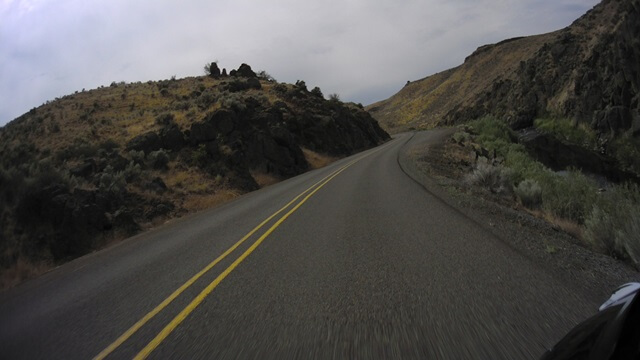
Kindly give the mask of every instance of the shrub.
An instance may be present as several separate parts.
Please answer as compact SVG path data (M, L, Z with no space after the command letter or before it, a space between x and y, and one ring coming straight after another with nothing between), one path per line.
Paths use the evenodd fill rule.
M452 137L453 141L459 144L461 144L470 140L470 134L464 131L460 131L455 133L454 134Z
M540 131L551 134L566 141L591 148L595 148L597 145L597 136L594 131L583 124L579 124L568 119L541 118L534 121L534 126Z
M629 259L633 262L636 267L640 269L640 206L634 206L628 214L627 219L620 231L616 231L616 242L620 248L624 250Z
M124 177L126 182L129 183L138 179L141 174L141 166L131 161L123 171L123 175Z
M129 156L134 164L136 164L140 165L144 164L145 159L145 155L144 151L140 150L141 151L132 150L130 151L129 152Z
M542 190L539 184L535 180L527 179L519 184L514 190L515 193L520 200L523 206L530 208L537 208L541 205L542 201Z
M115 172L113 168L109 164L101 174L99 178L98 187L101 192L109 193L115 195L119 195L126 191L126 185L127 183L123 172Z
M107 152L111 152L115 149L119 148L119 144L112 139L107 139L99 144L97 148L102 149Z
M640 144L634 136L629 134L625 134L612 141L608 149L615 158L619 160L621 165L627 170L640 174Z
M567 176L565 177L548 172L540 174L537 179L543 190L543 208L548 212L556 216L583 224L586 218L591 212L596 201L598 188L595 183L580 172L576 170L570 170Z
M320 88L316 86L310 91L311 93L312 94L320 98L324 98L324 96Z
M247 108L244 97L238 94L229 94L221 100L221 105L226 108L231 109L238 113L244 112Z
M264 70L259 70L256 75L259 79L264 80L269 82L273 82L276 81L274 77L269 74Z
M159 115L155 118L155 123L159 125L168 125L173 123L174 121L174 114L172 113L166 112Z
M286 85L278 83L273 86L273 90L281 94L285 94L287 91L288 90Z
M509 192L511 191L510 175L510 171L500 166L496 166L485 161L479 161L476 165L473 173L469 174L466 179L467 183L487 189L493 193L497 193L499 194Z
M196 101L196 105L202 110L206 110L216 102L216 96L213 94L208 90L202 92Z
M611 187L607 192L601 194L591 212L585 221L585 237L593 246L614 257L632 260L636 266L640 267L640 190L636 184Z
M159 150L151 152L148 157L148 161L150 166L154 169L167 169L167 166L169 162L169 158L165 150L163 149L159 149Z
M335 102L339 102L340 101L340 97L337 93L333 93L329 95L329 101Z
M482 146L491 151L495 151L497 155L505 157L509 151L515 144L516 136L506 123L503 122L492 116L487 116L473 121L468 124L468 129L473 133L478 135L476 139Z
M202 167L206 166L208 162L208 155L205 144L200 144L197 149L192 152L191 156L191 160L194 165Z
M295 86L299 89L304 90L302 91L307 91L307 87L305 81L301 80L297 80L295 84Z

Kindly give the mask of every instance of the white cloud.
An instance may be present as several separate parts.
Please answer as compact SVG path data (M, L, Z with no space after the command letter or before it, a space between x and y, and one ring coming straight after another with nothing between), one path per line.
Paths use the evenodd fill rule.
M567 25L595 4L596 0L337 0L310 3L293 0L265 1L237 0L199 1L53 0L1 0L0 10L0 125L49 100L83 88L94 88L115 81L141 81L199 75L205 62L216 60L229 69L246 62L256 69L264 69L281 81L292 82L302 78L310 86L320 86L325 94L336 92L344 99L368 103L390 96L409 80L417 79L459 64L478 46L510 37L552 31Z

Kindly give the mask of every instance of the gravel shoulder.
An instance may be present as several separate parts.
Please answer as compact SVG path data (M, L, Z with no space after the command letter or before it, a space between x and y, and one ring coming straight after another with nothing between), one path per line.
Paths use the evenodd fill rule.
M554 274L573 285L586 296L600 298L604 302L617 287L627 282L640 281L640 273L627 264L603 254L597 253L588 248L579 240L558 227L528 212L513 201L498 197L481 189L472 188L463 183L464 175L472 169L464 150L448 141L456 129L449 128L417 133L406 143L399 155L398 161L404 172L439 199L489 231L520 253L537 262L552 269Z

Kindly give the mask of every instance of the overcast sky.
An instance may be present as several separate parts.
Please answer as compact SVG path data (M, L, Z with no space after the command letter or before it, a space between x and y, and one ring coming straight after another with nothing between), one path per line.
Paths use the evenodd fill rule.
M204 63L215 60L229 70L246 61L255 70L265 70L281 82L305 81L309 87L319 86L325 94L338 93L342 100L367 104L387 98L399 90L407 80L415 80L458 65L478 46L516 36L544 33L565 27L596 4L598 0L328 0L314 1L292 0L185 0L181 1L155 0L0 0L0 126L46 101L83 89L91 89L117 81L142 81L201 75Z

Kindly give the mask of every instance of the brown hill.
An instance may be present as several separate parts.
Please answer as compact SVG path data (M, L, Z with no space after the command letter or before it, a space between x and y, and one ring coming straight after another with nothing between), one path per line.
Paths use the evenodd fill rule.
M38 271L80 255L164 220L207 207L267 184L296 175L336 158L378 145L390 138L360 106L325 99L318 88L308 91L303 81L292 85L275 82L267 77L258 78L250 67L244 64L230 76L216 71L207 76L142 83L113 83L109 86L65 96L33 109L0 129L0 285L9 285Z
M594 129L603 140L629 133L637 134L640 130L640 0L604 0L567 28L547 34L507 40L499 43L480 47L460 66L408 84L399 92L388 99L366 107L385 129L395 133L411 128L422 129L444 124L455 124L491 113L517 128L529 127L537 117L558 117L570 119L575 125L584 124Z

